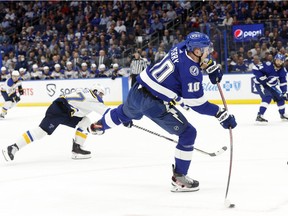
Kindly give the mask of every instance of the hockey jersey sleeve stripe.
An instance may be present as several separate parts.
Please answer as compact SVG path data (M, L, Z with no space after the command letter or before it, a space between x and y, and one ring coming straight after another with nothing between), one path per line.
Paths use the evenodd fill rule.
M176 93L160 85L156 82L151 79L145 71L141 73L140 72L140 77L143 82L153 90L171 99L176 99L178 97Z
M183 101L185 105L187 105L191 107L199 106L202 105L207 102L207 99L203 96L199 98L195 98L187 99L183 98L182 101Z
M118 119L114 118L113 119L113 115L111 115L111 108L104 116L104 120L106 125L110 128L114 127L120 124L120 121ZM105 125L104 128L106 128Z
M192 155L193 151L184 151L176 148L175 153L175 158L177 158L183 160L190 161L192 159Z

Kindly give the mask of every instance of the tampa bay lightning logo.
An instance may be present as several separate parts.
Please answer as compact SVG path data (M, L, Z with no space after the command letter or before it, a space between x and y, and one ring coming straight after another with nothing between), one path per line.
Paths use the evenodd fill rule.
M189 69L190 74L193 76L197 76L199 73L199 68L196 66L191 66Z
M257 78L253 77L251 79L251 92L254 94L259 94L256 88L255 79Z
M264 63L268 66L272 65L271 64L271 63L272 62L268 61Z

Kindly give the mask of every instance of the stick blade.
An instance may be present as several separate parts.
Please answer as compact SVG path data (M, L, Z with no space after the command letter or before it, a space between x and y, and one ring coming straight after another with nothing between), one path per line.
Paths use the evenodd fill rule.
M222 148L214 153L212 153L208 154L212 157L217 156L221 154L227 150L227 148L228 147L224 146Z
M230 200L226 199L225 200L224 204L226 208L235 208L235 204L232 204Z

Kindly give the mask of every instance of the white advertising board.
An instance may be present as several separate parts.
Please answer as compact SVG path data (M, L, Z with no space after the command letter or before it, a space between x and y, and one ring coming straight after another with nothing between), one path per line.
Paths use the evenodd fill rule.
M128 87L128 77L122 78L116 78L114 81L110 78L84 79L62 80L24 81L22 85L24 90L24 95L21 96L21 100L18 105L23 106L46 106L50 104L54 100L61 95L69 93L73 91L77 88L88 88L97 82L101 84L105 89L105 95L104 100L106 105L113 105L120 104L124 100L127 95ZM4 103L3 97L0 97L0 102Z
M260 101L260 97L256 91L253 80L254 75L252 74L224 74L224 75L220 84L221 87L223 91L225 98L226 99L228 103L242 104L259 103ZM217 85L213 85L210 81L208 75L205 75L203 80L203 84L206 97L210 100L216 101L217 103L222 101L221 100L220 93L219 93Z
M104 100L106 105L117 105L123 103L127 96L130 83L128 77L121 78L116 78L114 81L110 78L84 79L66 80L56 80L34 81L23 81L23 87L26 93L21 98L21 100L18 105L23 106L44 106L48 105L61 94L66 94L78 88L89 88L93 83L98 82L105 87L106 94ZM231 104L253 104L260 102L260 98L255 89L252 80L254 74L224 74L223 78L220 84L227 102ZM208 76L204 75L203 83L205 94L207 99L215 103L220 104L222 103L220 95L217 86L211 83ZM3 104L3 98L0 96L0 104Z

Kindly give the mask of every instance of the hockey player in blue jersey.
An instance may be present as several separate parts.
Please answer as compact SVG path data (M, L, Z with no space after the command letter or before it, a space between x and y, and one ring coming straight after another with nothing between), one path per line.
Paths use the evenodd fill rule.
M285 100L287 100L287 85L286 74L287 72L284 66L285 57L281 54L276 54L273 62L267 62L258 64L253 66L253 73L255 76L254 83L255 81L255 86L262 100L260 106L259 110L257 115L256 122L263 123L269 123L263 116L272 100L273 99L277 104L280 116L281 119L287 121L288 117L285 113Z
M203 33L193 32L188 35L186 40L173 47L161 61L153 66L142 71L136 78L137 82L132 87L129 92L127 99L123 104L114 109L109 109L98 122L91 124L90 129L100 134L106 130L122 123L130 128L133 124L132 119L139 120L145 115L169 133L179 136L179 138L175 153L175 165L173 165L172 187L171 191L175 192L190 191L197 191L199 188L199 182L187 176L192 156L194 142L197 134L196 130L175 105L177 103L187 109L191 109L199 113L216 117L224 128L233 128L237 126L234 116L229 114L226 110L222 109L218 106L207 101L204 96L204 92L202 84L203 79L202 68L204 68L213 84L221 81L222 75L218 65L214 61L210 64L204 61L213 49L209 37Z

